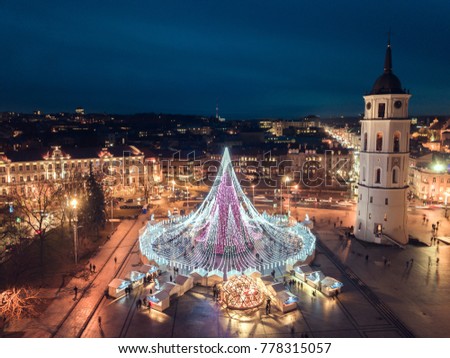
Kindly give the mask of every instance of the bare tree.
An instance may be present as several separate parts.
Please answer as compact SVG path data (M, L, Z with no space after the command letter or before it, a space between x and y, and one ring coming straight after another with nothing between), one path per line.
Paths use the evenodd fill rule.
M22 220L29 227L31 231L39 241L40 247L40 267L44 268L44 243L51 229L56 227L60 222L59 218L61 215L60 203L64 199L62 186L56 182L43 180L35 182L33 186L17 186L13 189L12 194L13 204Z

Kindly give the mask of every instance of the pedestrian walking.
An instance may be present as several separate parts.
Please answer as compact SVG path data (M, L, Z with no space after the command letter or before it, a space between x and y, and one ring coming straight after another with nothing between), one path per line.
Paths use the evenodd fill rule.
M117 263L117 257L114 257L115 266Z
M440 261L439 256L436 260L436 265L440 264L439 263L439 259Z
M94 263L92 267L94 274L96 271L96 266Z
M412 258L410 259L411 267L414 261L414 259Z
M73 290L74 290L74 300L78 299L77 298L78 291L78 287L76 285Z
M366 253L365 260L368 261L369 257L368 253L367 255Z
M102 320L101 316L98 316L98 324L101 329L102 324Z
M431 265L431 258L429 255L428 260L428 267L432 266Z
M171 274L169 278L170 280L171 283L173 279L172 275Z

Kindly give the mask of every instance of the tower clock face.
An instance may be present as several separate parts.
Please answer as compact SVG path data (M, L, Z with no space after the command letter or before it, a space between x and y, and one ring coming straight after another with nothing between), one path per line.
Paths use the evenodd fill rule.
M402 102L398 100L394 102L395 109L396 108L398 109L402 107Z
M366 107L367 110L370 110L371 108L371 102L367 102Z

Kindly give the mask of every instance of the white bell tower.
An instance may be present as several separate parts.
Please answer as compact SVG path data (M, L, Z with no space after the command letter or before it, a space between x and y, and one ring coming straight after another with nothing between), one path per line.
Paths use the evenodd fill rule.
M358 201L354 234L356 238L365 241L383 244L398 244L403 245L408 243L408 236L406 228L407 215L408 170L409 148L410 120L408 116L408 103L411 96L407 91L402 88L400 80L392 73L392 60L390 43L388 43L386 54L383 74L376 80L371 92L364 97L365 105L365 114L361 124L360 172L358 186Z

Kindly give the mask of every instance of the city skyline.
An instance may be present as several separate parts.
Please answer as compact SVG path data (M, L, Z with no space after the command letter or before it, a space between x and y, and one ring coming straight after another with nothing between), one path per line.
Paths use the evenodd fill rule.
M37 4L20 1L4 5L0 17L3 36L0 41L4 54L0 72L3 84L0 99L0 111L30 112L39 109L46 113L72 110L81 105L88 112L126 113L155 112L214 115L218 102L220 115L231 120L270 117L290 118L313 114L324 116L356 116L364 110L362 95L370 91L374 81L382 72L388 30L392 30L393 70L402 80L402 85L414 94L410 109L412 115L449 113L444 99L450 95L449 75L446 67L450 46L446 40L450 35L443 15L448 13L450 5L443 1L408 3L408 8L400 3L383 1L371 4L349 1L342 4L304 4L292 1L274 5L251 1L243 3L173 2L169 4L132 2L127 4L115 2L88 4L46 1Z

